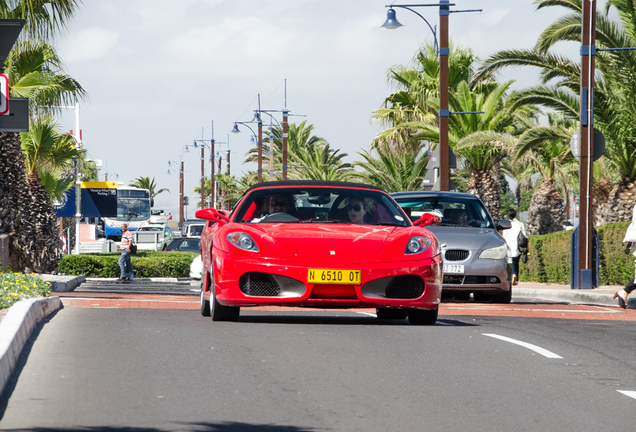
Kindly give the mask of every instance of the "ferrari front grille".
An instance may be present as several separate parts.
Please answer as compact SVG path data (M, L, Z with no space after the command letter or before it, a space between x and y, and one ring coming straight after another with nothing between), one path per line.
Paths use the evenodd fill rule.
M469 256L470 252L468 250L454 249L450 249L445 252L445 259L448 261L461 261L466 260Z
M272 297L280 295L280 287L276 281L266 273L251 272L242 275L239 281L240 290L246 295L253 296L262 296Z
M419 276L407 275L405 276L398 276L393 279L390 284L386 287L385 294L387 298L393 298L412 299L419 298L424 292L424 282Z

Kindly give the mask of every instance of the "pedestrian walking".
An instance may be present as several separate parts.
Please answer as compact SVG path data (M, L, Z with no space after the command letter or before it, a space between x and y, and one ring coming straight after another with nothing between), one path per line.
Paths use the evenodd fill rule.
M121 227L122 233L121 241L120 245L121 255L118 262L120 269L120 277L117 281L121 282L128 280L132 281L134 278L133 269L131 259L131 246L133 243L133 235L128 229L128 225L124 222ZM126 274L128 276L126 279Z
M524 251L521 250L518 242L519 234L523 233L523 237L527 237L524 224L520 221L516 219L517 211L511 208L508 212L508 216L512 226L511 228L503 231L503 237L509 247L508 255L512 260L512 285L517 285L519 278L519 263L521 256Z
M636 255L636 204L634 207L632 221L628 228L623 241L627 246L625 249L625 253L629 253L630 247L633 251L634 258ZM634 276L625 288L615 293L613 298L618 299L618 303L620 307L626 309L627 307L628 296L636 287L636 271Z

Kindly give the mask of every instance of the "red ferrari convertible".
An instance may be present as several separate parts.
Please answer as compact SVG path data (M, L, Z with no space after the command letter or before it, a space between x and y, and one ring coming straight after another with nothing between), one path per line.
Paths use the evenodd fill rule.
M201 312L215 321L238 321L241 307L267 305L324 308L375 308L379 319L408 319L411 324L431 325L436 323L441 295L442 277L440 248L436 237L423 226L441 222L437 214L425 213L414 223L388 194L375 186L355 183L318 181L277 181L257 184L249 189L240 199L230 213L210 208L197 211L195 217L209 221L202 235L202 254L203 266L201 300Z

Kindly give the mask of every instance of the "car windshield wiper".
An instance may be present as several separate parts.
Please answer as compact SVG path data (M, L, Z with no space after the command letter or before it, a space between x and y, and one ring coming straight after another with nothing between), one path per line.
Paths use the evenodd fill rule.
M389 222L382 222L384 223L379 223L373 224L371 225L382 226L396 226L403 227L406 225L402 224L395 223Z

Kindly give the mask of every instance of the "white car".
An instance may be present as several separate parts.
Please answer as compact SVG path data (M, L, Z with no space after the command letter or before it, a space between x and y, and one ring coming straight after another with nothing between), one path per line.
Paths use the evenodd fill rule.
M175 236L171 228L166 225L160 224L149 224L141 227L134 233L135 241L139 250L147 250L162 251L171 243Z
M202 275L203 268L202 259L201 255L196 256L190 266L190 277L196 279L201 279Z

